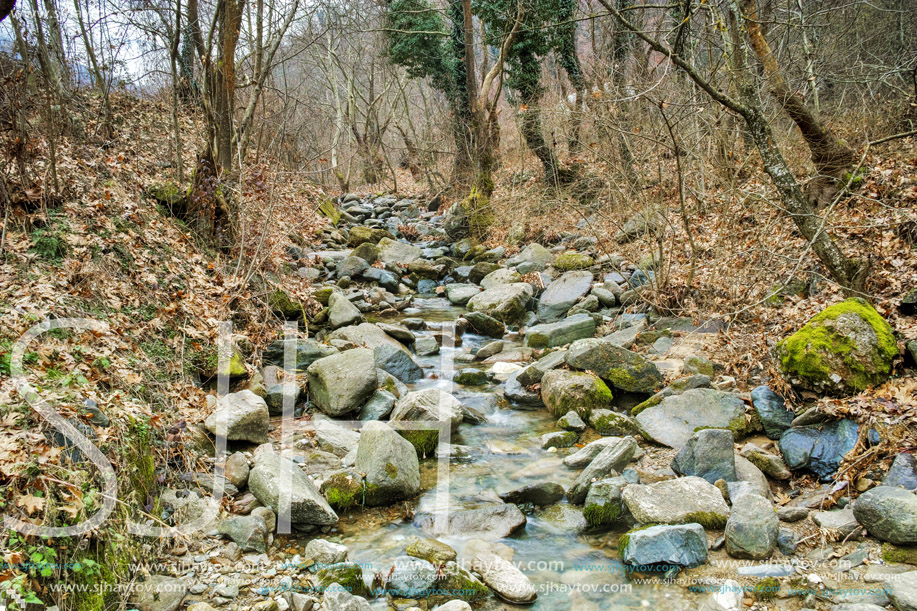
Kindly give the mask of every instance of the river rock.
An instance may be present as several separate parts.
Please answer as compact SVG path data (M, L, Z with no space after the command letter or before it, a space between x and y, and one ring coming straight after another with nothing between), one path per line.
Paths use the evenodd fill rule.
M455 599L443 604L436 607L433 611L472 611L472 607L466 602L462 600Z
M630 435L634 435L638 433L638 428L635 421L627 416L607 409L594 409L590 415L589 421L595 431L599 434L605 436Z
M516 271L512 269L500 268L486 275L480 282L480 286L486 290L497 286L521 282L521 275Z
M526 311L529 302L533 295L533 290L531 285L527 283L515 283L504 285L498 285L474 296L468 301L467 306L470 311L485 314L506 324L514 324L521 321Z
M243 488L247 483L250 472L250 466L247 459L243 453L239 452L235 452L227 457L224 466L224 477L231 483L238 488Z
M423 369L416 363L408 351L401 345L384 344L373 348L373 354L376 366L390 373L404 383L408 384L413 383L424 377Z
M415 246L385 237L380 240L377 245L379 249L379 259L386 264L396 264L407 265L422 257L422 250Z
M756 494L748 493L733 499L732 511L727 522L724 535L727 553L733 557L759 560L769 558L776 548L779 525L778 516L770 502L763 497Z
M604 437L591 442L563 459L565 466L575 469L584 468L597 456L606 448L617 443L621 439L618 437Z
M843 419L828 423L787 429L780 438L779 447L785 462L791 470L807 470L818 476L821 481L829 481L837 470L845 454L854 448L858 439L858 426L854 421Z
M339 416L359 409L375 391L377 382L375 359L372 350L365 348L356 348L317 360L308 369L310 397L317 408L330 416Z
M539 383L546 372L557 368L564 364L565 360L565 352L561 351L555 351L549 353L530 365L524 368L519 374L518 379L521 384L527 386Z
M790 427L795 414L786 408L784 398L774 392L767 386L760 386L752 390L751 395L753 407L762 423L766 435L771 439L778 439Z
M625 564L645 566L658 564L677 565L691 568L704 564L707 559L707 542L704 530L699 524L691 523L680 525L658 525L631 531L622 536L619 542L620 558Z
M752 443L746 443L740 452L741 456L749 460L766 475L772 478L782 480L786 480L791 478L792 474L783 461L781 457L770 453Z
M284 366L286 347L294 353L293 359L295 363L295 369L299 372L305 371L312 363L321 358L337 353L337 348L322 344L312 339L287 339L274 341L267 348L264 353L263 359L265 366L269 365Z
M455 397L439 389L433 388L410 392L398 401L390 417L390 421L402 421L441 422L448 423L451 430L455 430L462 421L463 417L463 412L461 404Z
M480 386L488 383L489 380L486 372L475 368L465 368L456 373L453 379L454 383L469 386Z
M466 312L463 316L468 322L473 332L490 337L502 338L505 332L505 327L504 323L482 312Z
M413 445L384 423L377 421L369 421L362 429L354 467L358 471L365 474L366 504L372 506L384 505L418 495L420 488L420 476L417 456Z
M226 439L232 441L248 441L254 443L267 443L267 435L269 428L269 412L265 401L249 390L244 390L239 392L228 394L218 399L216 409L205 421L205 428L215 435L225 435Z
M261 517L253 515L244 515L242 516L233 516L223 520L219 525L218 530L220 534L228 537L244 551L253 551L265 554L267 550L269 530L265 522Z
M134 587L130 590L130 598L134 605L141 611L174 611L179 608L188 592L188 586L185 579L169 577L164 575L151 575L145 581L133 584Z
M336 523L338 517L309 479L295 463L276 454L264 452L258 455L249 477L249 489L262 504L271 508L278 516L282 515L279 510L280 490L289 490L290 506L290 522L294 524L303 524L325 526ZM282 480L282 469L290 473L289 485Z
M472 569L481 576L483 582L489 587L502 599L513 604L531 604L537 597L535 590L528 578L514 565L493 552L486 550L481 550L474 557L472 561Z
M592 337L595 332L595 321L588 313L574 315L554 323L545 323L525 328L525 345L534 348L551 348L571 343L579 339Z
M396 558L391 571L385 570L387 578L385 587L386 593L395 598L407 598L416 599L429 597L437 575L437 568L428 561L410 556L404 555Z
M453 305L464 306L473 297L483 290L474 284L451 283L445 285L446 297Z
M591 288L593 277L592 273L587 271L569 271L551 283L540 297L537 308L537 318L543 322L553 322L563 317L577 301L588 293Z
M554 260L554 255L546 248L540 244L536 243L530 243L521 251L516 255L507 260L507 265L511 267L517 266L523 263L528 263L535 264L539 269L536 271L541 271Z
M399 277L390 271L373 267L368 267L361 275L364 280L371 283L375 283L379 286L388 291L393 293L397 293L399 288Z
M364 421L385 419L391 412L397 400L393 394L384 390L376 390L363 406L360 412L359 418Z
M883 481L883 486L896 487L901 487L908 490L913 490L917 489L917 458L913 454L899 453L895 458Z
M413 332L402 325L377 322L376 325L378 327L387 334L401 343L405 345L412 345L415 341L415 336Z
M831 306L814 317L800 330L777 344L775 351L782 373L797 388L820 393L855 394L887 380L894 360L898 355L898 347L892 328L872 306L860 298L853 298Z
M563 498L565 492L562 486L553 482L545 482L535 484L527 485L499 495L501 499L506 503L517 504L524 504L529 503L542 506L552 504Z
M472 267L468 274L468 280L473 283L478 284L488 275L496 270L501 269L499 265L493 262L487 261L479 261Z
M435 337L429 336L424 336L416 339L414 346L415 353L419 356L432 356L440 353L440 346Z
M641 523L680 524L696 522L707 528L722 528L726 524L730 511L719 489L702 478L691 476L670 480L666 480L647 485L627 485L621 494L625 504L636 520Z
M366 260L360 257L351 255L345 258L338 263L335 269L338 278L346 277L355 278L364 272L369 266ZM329 300L329 306L331 303L330 298Z
M354 324L362 321L362 315L357 307L348 299L343 295L339 293L332 293L329 299L329 322L333 330L334 329Z
M582 432L586 430L587 426L581 418L574 410L569 411L557 421L557 426L565 430L577 432Z
M505 398L509 401L513 403L512 407L516 409L533 409L544 405L541 395L537 392L527 389L519 380L519 376L526 370L522 370L511 374L507 377L503 390Z
M735 452L732 432L725 429L705 429L695 433L676 455L672 461L671 468L678 474L701 477L711 483L721 479L728 482L736 480Z
M457 557L456 551L448 545L434 539L429 539L417 537L407 546L405 552L410 556L422 559L435 564L445 564L446 562L455 561Z
M324 539L312 539L306 546L304 552L305 557L314 561L320 565L328 566L346 561L349 553L346 546L328 541Z
M891 578L884 582L884 589L887 593L888 597L897 611L917 611L917 571L910 571L910 572L892 576Z
M655 364L635 352L616 346L602 338L581 339L573 343L567 352L566 361L569 366L575 369L592 371L615 387L627 392L652 393L662 386L663 378Z
M589 526L595 527L608 526L618 522L625 521L630 515L622 498L623 488L631 482L621 475L594 482L590 488L584 502L583 515Z
M353 594L348 591L348 587L335 583L330 583L325 587L323 596L322 611L372 611L372 608L365 598Z
M845 538L861 528L855 517L852 508L844 507L846 508L829 511L816 511L811 513L810 516L815 524L824 529L838 532Z
M541 395L544 403L552 413L559 416L572 410L577 412L581 417L588 420L592 410L611 408L612 393L603 381L596 376L585 372L576 372L556 369L546 372L541 381Z
M459 536L466 538L476 538L493 541L507 537L525 526L526 522L525 516L514 503L486 506L474 509L467 509L451 511L445 515L419 514L415 517L415 525L426 531ZM445 533L440 533L440 525L444 527Z
M904 489L887 486L879 486L860 495L853 504L854 515L859 523L863 525L873 537L898 545L917 545L917 495Z
M648 440L674 448L681 448L688 442L696 430L704 428L721 428L731 430L736 438L744 435L747 429L744 403L737 395L712 389L692 389L681 394L665 397L657 405L646 408L636 416L636 421Z
M633 457L638 445L633 437L625 437L605 448L596 456L576 479L573 484L567 492L567 499L574 504L582 504L585 500L590 488L594 481L614 476L620 473Z

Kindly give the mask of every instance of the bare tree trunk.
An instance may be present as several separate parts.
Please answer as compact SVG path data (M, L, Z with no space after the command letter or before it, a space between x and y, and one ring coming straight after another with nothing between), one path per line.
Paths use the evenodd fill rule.
M831 130L806 104L803 98L790 89L778 67L772 52L759 27L756 0L743 0L744 22L752 48L762 65L769 84L770 92L798 127L810 150L812 160L819 176L811 183L808 190L810 198L817 206L827 203L837 194L838 180L856 164L857 157L853 150L840 141Z
M15 0L0 0L0 22L2 22L12 11L15 6Z
M176 0L175 15L175 22L170 52L170 69L173 82L172 91L172 121L177 179L180 185L184 181L183 150L179 120L178 110L181 88L178 64L179 59L178 54L179 39L181 31L181 0Z
M73 0L75 10L80 31L89 61L90 73L93 83L102 98L104 114L103 121L103 127L106 138L111 138L113 134L112 110L109 97L108 82L98 62L93 39L84 19L80 0Z
M59 66L61 79L65 85L69 85L71 81L70 71L63 43L63 38L55 0L42 0L45 7L49 42L53 56Z

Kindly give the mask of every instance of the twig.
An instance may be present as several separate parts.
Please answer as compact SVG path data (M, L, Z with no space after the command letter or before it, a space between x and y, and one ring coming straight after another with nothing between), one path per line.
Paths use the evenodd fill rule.
M885 143L894 140L908 137L912 136L917 135L917 130L913 130L901 133L885 137L877 140L871 141L868 144L869 147Z

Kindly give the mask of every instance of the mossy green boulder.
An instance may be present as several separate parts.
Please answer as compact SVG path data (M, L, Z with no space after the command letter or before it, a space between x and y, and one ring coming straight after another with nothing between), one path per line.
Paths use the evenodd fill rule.
M860 298L853 298L829 307L814 317L801 329L778 344L775 351L783 375L798 389L837 395L855 394L887 380L891 372L893 361L898 354L898 347L891 327L874 308Z
M562 370L552 370L544 374L541 383L542 398L545 404L554 415L559 417L572 410L585 420L589 420L593 409L610 409L613 396L607 385L599 378L591 373Z
M329 219L335 227L339 222L341 217L341 213L330 199L325 199L320 205L318 209L319 214Z
M585 254L574 252L567 252L558 256L552 264L554 268L563 271L568 271L584 269L590 267L595 263L591 256Z

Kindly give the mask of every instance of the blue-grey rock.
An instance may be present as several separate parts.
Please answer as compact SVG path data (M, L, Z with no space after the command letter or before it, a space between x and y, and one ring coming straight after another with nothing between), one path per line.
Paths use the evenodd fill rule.
M900 487L910 490L917 490L917 460L913 454L899 453L895 458L890 468L883 481L883 486Z
M566 355L566 362L572 368L591 371L617 388L626 392L653 393L662 385L663 377L656 365L639 354L617 346L601 338L579 339L571 345Z
M603 449L589 464L577 478L567 492L567 499L574 504L582 504L588 494L589 490L594 482L620 473L633 457L638 445L633 437L624 437Z
M694 567L704 564L707 559L707 542L703 527L695 523L680 525L660 525L627 533L627 540L621 554L621 559L625 564L633 565L673 564L688 567Z
M395 598L409 598L413 599L426 598L431 595L437 572L435 566L428 561L410 556L403 555L395 559L392 572L387 573L386 592Z
M595 320L589 315L584 313L571 316L558 322L535 325L524 330L525 336L525 345L535 348L551 348L565 345L580 339L593 337L596 327Z
M499 495L502 500L506 503L519 504L524 504L529 503L542 506L555 503L563 498L565 492L562 486L553 482L543 482L535 484L527 485Z
M582 297L588 293L591 288L593 277L592 273L587 271L569 271L550 284L539 299L537 310L539 320L546 322L552 322L562 318L573 305Z
M415 362L409 353L400 346L386 345L379 345L374 348L373 352L376 366L388 372L404 383L409 384L414 382L424 377L423 369Z
M383 269L370 267L365 270L361 274L363 279L369 282L375 282L381 287L393 293L397 293L398 290L399 280L397 276L391 272Z
M785 556L792 556L795 552L797 548L798 542L797 536L793 530L786 528L781 528L778 531L777 542L778 550Z
M818 476L821 481L829 481L837 470L844 455L855 447L858 437L858 425L851 420L843 419L825 424L791 428L786 430L780 438L779 447L785 463L792 470L807 470Z
M751 395L753 407L761 420L766 435L771 439L779 439L783 432L790 428L794 414L785 407L785 399L774 392L767 386L762 385L752 390Z
M360 413L360 420L366 421L373 420L382 420L391 413L397 399L392 393L380 389L375 392L363 406Z
M675 448L680 448L688 442L696 430L704 428L719 428L731 430L736 440L747 432L747 424L745 416L745 404L737 395L712 389L699 388L685 391L681 394L664 397L661 402L640 412L635 418L645 436L648 440Z
M683 475L696 476L705 479L711 483L721 479L729 482L737 480L733 435L728 429L705 429L695 433L687 443L672 460L671 467L675 472Z
M752 493L746 493L733 500L732 510L724 532L727 553L732 557L760 560L771 556L776 547L779 524L777 514L770 502L763 497Z
M285 352L287 345L294 355L294 359L296 371L305 371L312 363L321 358L337 353L337 348L322 344L312 339L291 339L289 340L278 340L271 343L264 352L263 359L265 366L269 365L284 366Z

